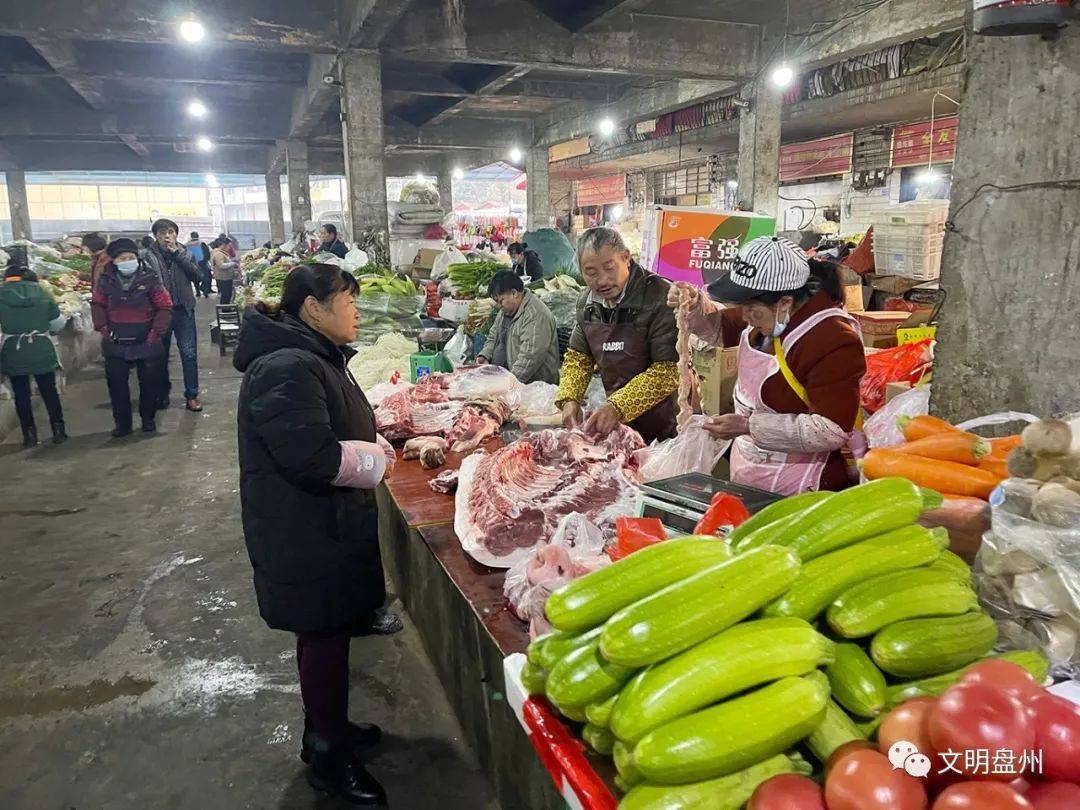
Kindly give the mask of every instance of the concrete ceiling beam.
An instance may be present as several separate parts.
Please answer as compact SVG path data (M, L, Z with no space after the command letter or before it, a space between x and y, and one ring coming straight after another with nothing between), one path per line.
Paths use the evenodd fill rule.
M531 68L519 66L496 69L493 74L473 88L475 97L494 95L509 85L521 79L529 72ZM461 111L464 99L456 99L448 102L442 110L432 117L426 123L436 124L448 119Z
M606 1L582 13L571 19L570 24L571 30L587 30L600 27L613 21L621 15L628 15L641 10L652 4L655 0L604 0Z

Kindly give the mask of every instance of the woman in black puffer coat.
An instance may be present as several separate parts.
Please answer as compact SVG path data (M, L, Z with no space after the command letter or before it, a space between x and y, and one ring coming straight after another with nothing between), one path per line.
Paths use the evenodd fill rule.
M246 313L233 365L244 374L238 405L238 433L243 525L261 615L270 627L297 633L297 659L306 720L301 757L312 765L307 775L313 786L360 804L385 804L385 792L356 757L356 751L379 740L378 727L348 723L348 654L351 635L370 632L373 617L385 599L384 578L378 544L375 487L394 468L395 452L376 431L372 407L346 368L360 318L354 304L358 286L354 276L329 265L300 265L286 277L279 311L262 305Z

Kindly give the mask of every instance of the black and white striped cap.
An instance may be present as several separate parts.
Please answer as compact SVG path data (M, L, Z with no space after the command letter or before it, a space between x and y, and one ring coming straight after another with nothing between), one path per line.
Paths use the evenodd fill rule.
M730 273L722 277L709 286L708 291L713 298L721 302L740 303L751 300L766 292L787 292L797 290L806 285L811 275L807 256L798 246L785 238L773 236L763 236L752 240L741 248Z

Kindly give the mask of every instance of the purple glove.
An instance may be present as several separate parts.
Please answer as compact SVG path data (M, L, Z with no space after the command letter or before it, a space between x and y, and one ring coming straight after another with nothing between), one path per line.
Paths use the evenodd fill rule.
M373 489L380 483L387 468L387 457L383 449L377 443L355 440L347 440L339 443L341 448L341 459L338 473L331 483L336 486L364 489Z

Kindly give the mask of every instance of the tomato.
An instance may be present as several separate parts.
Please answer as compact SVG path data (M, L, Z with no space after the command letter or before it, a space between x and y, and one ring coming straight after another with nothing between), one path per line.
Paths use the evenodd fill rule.
M770 778L756 788L747 806L747 810L826 810L822 792L817 783L807 777L796 774L784 774Z
M1033 806L1028 800L1006 785L994 782L965 782L950 786L938 796L933 805L931 810L1030 810Z
M903 770L894 769L887 758L875 750L853 751L838 762L826 781L825 796L829 810L925 810L927 803L926 791L919 780L906 774Z
M855 751L866 750L877 750L876 745L872 741L859 739L850 741L841 745L829 756L825 765L825 776L827 778L835 766L841 760Z
M959 683L978 683L990 685L1006 691L1023 701L1043 693L1042 687L1026 669L1010 661L1003 659L989 659L973 666L961 677Z
M1080 782L1080 706L1050 693L1044 693L1029 704L1033 710L1036 739L1034 749L1042 752L1042 775L1044 779L1068 782Z
M911 742L921 752L933 758L933 746L930 741L929 728L929 715L937 702L937 698L929 697L921 697L906 701L891 711L884 719L878 729L877 735L879 751L887 756L892 745L901 740Z
M1077 810L1080 806L1080 786L1071 783L1061 782L1045 782L1032 785L1026 795L1027 799L1036 810Z
M1020 774L1022 752L1033 750L1035 743L1034 719L1020 700L1004 691L982 683L956 684L944 692L930 714L930 739L935 752L959 754L950 758L953 764L970 778L1009 782ZM1010 767L1004 767L1007 761L995 761L995 752L1004 749L1012 753ZM968 762L964 752L989 752L989 762L978 762L974 754Z

